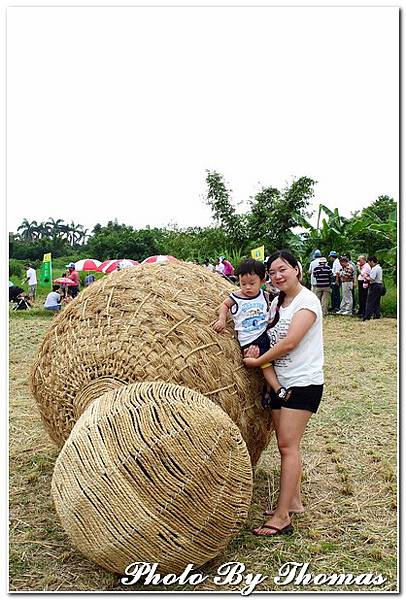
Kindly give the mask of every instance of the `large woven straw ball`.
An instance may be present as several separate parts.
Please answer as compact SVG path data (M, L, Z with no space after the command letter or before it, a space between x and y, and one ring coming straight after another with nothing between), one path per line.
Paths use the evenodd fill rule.
M31 388L50 436L58 445L62 446L82 412L100 395L119 386L142 381L161 381L182 385L199 392L221 407L238 427L250 453L252 464L256 463L270 439L271 423L270 415L261 409L260 392L263 379L258 370L248 370L243 366L239 345L235 338L231 318L224 333L218 335L211 326L218 317L217 308L234 287L226 280L200 266L179 262L162 265L143 265L111 274L89 286L56 317L42 344L31 377Z
M238 531L246 518L252 492L252 470L248 451L237 427L220 407L198 393L184 387L160 383L139 383L122 387L101 396L88 407L75 425L56 462L52 484L52 492L56 508L64 529L81 552L108 570L123 573L128 565L137 561L159 563L159 573L180 573L189 562L198 567L218 554Z

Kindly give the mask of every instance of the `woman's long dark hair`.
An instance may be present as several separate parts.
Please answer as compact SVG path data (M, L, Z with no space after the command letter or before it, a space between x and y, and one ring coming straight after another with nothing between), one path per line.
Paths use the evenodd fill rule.
M268 272L271 266L271 265L276 259L280 258L290 264L293 268L297 267L298 270L297 277L300 282L300 266L296 258L287 250L280 250L272 254L268 259L266 265ZM269 326L271 328L275 326L279 320L280 316L279 310L286 296L286 292L280 291L278 298L276 309L276 313L272 321Z

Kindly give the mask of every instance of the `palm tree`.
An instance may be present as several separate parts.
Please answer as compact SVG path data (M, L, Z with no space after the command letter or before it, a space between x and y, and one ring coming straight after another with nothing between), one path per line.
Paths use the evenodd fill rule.
M66 238L71 246L75 245L82 239L83 233L83 226L79 224L75 224L73 220L68 224L64 225L62 229Z
M38 230L38 224L35 220L31 222L24 218L21 225L17 229L20 233L21 238L27 241L33 241L37 238Z
M65 223L63 219L60 219L54 220L51 216L46 223L45 225L49 226L51 230L51 235L53 240L54 240L60 237L63 232L63 227L61 226Z
M37 231L38 239L42 239L46 238L49 239L51 234L51 230L50 226L46 223L45 222L41 222L37 227Z
M81 237L83 246L85 243L86 245L87 238L89 237L88 235L89 229L84 229L82 233L82 237Z
M80 242L83 238L84 233L84 229L83 225L79 224L78 223L75 227L73 234L74 234L74 243L75 245L80 243Z

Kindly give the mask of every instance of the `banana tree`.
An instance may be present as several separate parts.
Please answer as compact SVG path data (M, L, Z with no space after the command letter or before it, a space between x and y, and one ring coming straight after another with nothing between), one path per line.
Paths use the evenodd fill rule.
M305 247L305 254L309 254L316 248L320 249L323 254L328 254L332 249L339 253L353 250L349 239L347 231L349 220L339 214L338 208L331 210L326 205L320 204L318 209L317 224L315 227L303 217L296 216L298 222L306 231L302 234ZM325 216L322 216L323 212Z

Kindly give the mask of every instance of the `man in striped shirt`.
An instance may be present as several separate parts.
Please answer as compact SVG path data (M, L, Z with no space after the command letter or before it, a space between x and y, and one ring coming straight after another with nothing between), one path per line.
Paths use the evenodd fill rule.
M331 292L332 272L331 268L327 264L327 260L324 256L319 258L319 263L313 270L312 276L314 277L316 284L312 289L321 302L323 316L326 316L328 312L329 301Z

